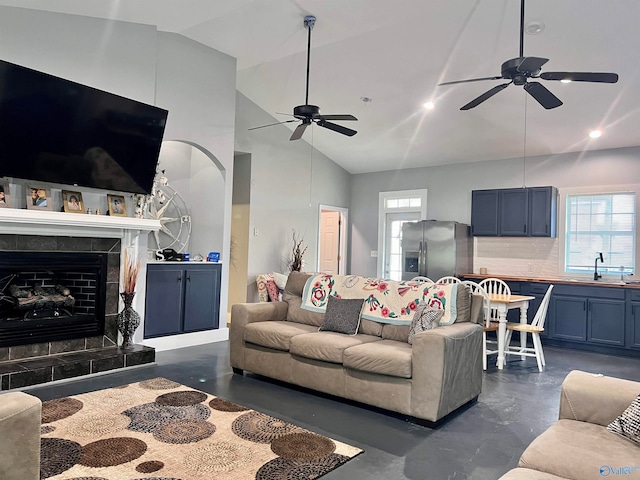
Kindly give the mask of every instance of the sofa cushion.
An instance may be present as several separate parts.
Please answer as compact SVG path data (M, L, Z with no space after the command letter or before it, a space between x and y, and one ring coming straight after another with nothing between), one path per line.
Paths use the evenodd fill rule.
M291 339L290 353L307 358L339 364L343 364L343 352L347 348L364 343L381 341L380 337L360 334L349 336L333 332L317 332L296 336Z
M625 411L607 426L607 430L620 435L634 442L640 446L640 394L636 398Z
M311 275L305 273L294 271L289 274L284 290L284 291L289 293L295 296L302 297L303 290L307 280Z
M247 342L278 350L287 351L290 349L290 342L291 338L297 335L310 333L316 331L316 327L299 323L283 321L265 321L263 322L255 322L247 324L244 330L243 339Z
M456 316L455 323L471 321L471 294L470 290L468 286L462 283L457 284L456 305Z
M328 302L323 322L318 331L331 331L350 335L354 335L358 332L358 328L360 324L360 315L364 299L342 299L330 296Z
M412 348L408 343L391 340L380 340L382 341L367 343L350 347L345 350L343 356L343 363L344 367L367 372L404 378L411 378L412 374Z
M404 342L408 342L408 337L410 329L410 325L397 325L385 324L383 326L381 335L382 339L393 340Z
M301 308L302 302L302 291L307 280L311 275L298 272L291 272L288 278L282 298L282 300L288 303L287 315L286 319L289 321L319 327L322 323L324 319L324 313L312 312Z
M515 468L506 473L505 475L501 476L499 480L566 480L561 477L548 473L530 469L522 468Z
M268 280L266 283L266 287L269 299L272 302L276 302L280 300L279 297L279 290L274 280Z
M363 334L372 335L380 337L382 334L383 324L367 319L361 318L360 326L358 332Z
M518 466L542 471L570 479L588 480L602 478L599 468L608 466L615 467L637 465L640 457L640 450L638 446L619 436L608 431L604 426L580 421L565 419L560 419L534 440L521 456Z

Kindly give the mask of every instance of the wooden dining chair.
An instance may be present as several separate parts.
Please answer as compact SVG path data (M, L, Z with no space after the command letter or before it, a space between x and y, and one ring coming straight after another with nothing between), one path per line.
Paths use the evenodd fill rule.
M434 284L435 282L429 278L425 276L415 276L417 277L413 277L410 281L416 282L421 284L423 283L427 283Z
M482 280L478 284L489 294L494 294L511 295L511 290L507 283L498 278L490 277ZM490 313L491 319L497 321L498 319L498 315L497 308L491 308Z
M546 364L541 341L540 335L544 330L544 325L546 318L552 290L554 286L552 283L548 288L532 321L531 324L525 324L513 322L508 322L506 326L507 330L507 335L505 341L505 355L515 355L535 357L537 361L538 368L540 372ZM521 335L525 335L522 345L510 345L513 330L518 331ZM532 339L533 347L526 347L526 334L528 333L532 334Z
M483 296L483 370L487 370L487 359L489 355L498 354L498 349L497 340L489 340L487 337L487 333L492 331L497 332L499 328L499 323L496 321L492 321L490 314L490 300L488 294L485 289L476 282L467 280L460 282L469 288L471 294L478 294ZM488 345L492 346L492 348L488 349Z
M450 284L461 283L462 281L458 278L454 276L443 276L434 283L439 284Z

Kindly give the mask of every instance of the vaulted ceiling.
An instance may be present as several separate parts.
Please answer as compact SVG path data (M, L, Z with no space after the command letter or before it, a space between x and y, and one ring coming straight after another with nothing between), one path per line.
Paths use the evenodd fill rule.
M310 13L318 18L312 36L309 103L319 105L324 113L352 113L359 122L337 122L359 131L351 138L314 126L313 145L353 174L424 166L633 146L640 145L640 67L635 50L640 43L640 3L636 0L527 0L525 22L543 23L544 29L539 34L524 36L524 55L549 58L542 71L617 72L621 78L617 84L542 81L565 105L546 111L521 87L512 85L472 110L460 112L460 107L504 80L495 80L437 87L443 81L499 75L503 61L518 56L520 0L92 0L0 0L3 5L157 25L159 30L179 33L238 59L237 90L274 116L274 122L290 118L277 112L292 113L293 107L304 103L307 35L302 19ZM603 133L599 139L588 138L589 131L599 128ZM282 149L290 143L288 134L282 137ZM432 101L436 107L427 111L422 104Z

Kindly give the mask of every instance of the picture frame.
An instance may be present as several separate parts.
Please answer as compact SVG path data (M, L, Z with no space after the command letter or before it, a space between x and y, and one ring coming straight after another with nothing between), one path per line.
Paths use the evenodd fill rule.
M26 199L27 209L32 210L52 210L53 204L50 188L34 185L30 185L26 187Z
M84 214L85 212L83 200L81 192L74 191L62 190L62 197L64 212L71 213L79 213Z
M120 216L127 217L126 205L124 196L120 195L107 194L108 207L108 211L110 216Z
M9 183L5 182L0 182L0 208L11 208L11 198L9 186Z

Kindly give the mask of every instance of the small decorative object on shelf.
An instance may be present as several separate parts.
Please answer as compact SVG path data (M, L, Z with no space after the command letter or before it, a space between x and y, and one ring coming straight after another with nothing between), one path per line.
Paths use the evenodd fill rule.
M117 327L122 337L122 342L121 346L126 349L134 346L133 340L133 336L141 321L140 315L133 309L132 304L135 294L135 289L137 278L141 265L140 261L134 262L130 257L128 249L125 249L124 256L123 281L123 292L120 294L124 303L124 308L117 316Z

